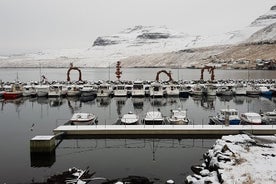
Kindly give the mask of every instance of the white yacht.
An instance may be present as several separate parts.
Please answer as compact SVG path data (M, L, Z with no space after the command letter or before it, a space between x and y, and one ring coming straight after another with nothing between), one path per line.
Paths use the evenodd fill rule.
M79 96L81 92L80 89L81 88L77 85L73 84L74 85L68 85L67 88L67 96L71 97L72 96Z
M55 97L66 96L67 94L67 87L65 85L61 84L52 84L54 85L50 85L49 88L48 97Z
M143 97L145 96L145 92L143 82L141 81L134 81L132 91L132 97Z
M49 85L37 85L36 87L35 85L37 96L39 97L43 97L48 96L49 90Z
M112 90L111 85L107 83L102 83L104 84L100 84L98 87L97 94L98 97L108 97L112 94Z
M170 96L179 96L179 86L174 84L167 84L169 85L165 85L165 92L164 90L165 94L165 95Z
M237 84L233 87L234 96L235 95L246 95L246 87L243 85L245 84L239 83Z
M152 97L163 97L164 93L163 91L163 87L161 83L157 82L152 82L154 83L151 83L149 90L151 98Z
M127 90L124 84L118 84L114 86L113 90L113 94L114 96L123 97L127 96Z
M23 96L27 97L28 96L32 96L32 97L37 95L36 88L32 85L24 85L23 88Z

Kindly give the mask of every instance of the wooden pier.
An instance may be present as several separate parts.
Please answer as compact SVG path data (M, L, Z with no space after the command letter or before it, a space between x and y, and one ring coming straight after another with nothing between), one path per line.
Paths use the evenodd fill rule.
M272 135L276 134L276 125L231 125L227 126L223 125L80 125L68 126L64 125L60 126L53 130L54 134L65 133L63 134L67 136L96 135L114 136L118 135L123 136L127 136L129 135L138 137L142 135L155 136L171 136L169 135L179 136L188 135L186 136L199 135L224 135L245 133L249 133L255 135Z

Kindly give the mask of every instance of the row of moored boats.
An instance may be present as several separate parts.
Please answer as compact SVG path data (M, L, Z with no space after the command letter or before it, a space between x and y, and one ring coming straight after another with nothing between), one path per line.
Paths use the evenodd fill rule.
M90 83L90 82L78 84L55 83L49 84L37 84L33 83L23 84L18 82L2 84L0 87L0 97L3 97L7 99L16 98L23 96L35 96L42 97L46 96L50 97L71 96L91 97L126 96L140 97L149 96L153 97L176 96L186 97L189 95L223 96L236 95L262 95L271 96L276 95L276 86L275 81L268 83L236 82L231 82L201 83L196 83L191 81L183 83L171 82L173 83L153 81L155 82L141 81L136 81L124 83L114 82L110 83L104 82Z
M190 121L187 116L187 111L179 108L180 109L175 109L171 110L171 115L168 117L164 117L160 111L161 110L151 111L150 111L146 113L144 118L141 119L138 115L132 112L131 111L125 114L119 119L118 124L131 125L139 124L154 125L172 124L181 125L186 125L190 123ZM97 117L95 114L89 113L74 113L72 117L68 122L72 125L88 125L97 124L98 122Z

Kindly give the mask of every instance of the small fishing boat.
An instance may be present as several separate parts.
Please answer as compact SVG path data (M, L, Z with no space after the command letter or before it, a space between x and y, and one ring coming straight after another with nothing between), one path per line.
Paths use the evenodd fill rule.
M174 109L170 111L172 112L171 113L170 117L167 118L167 119L170 124L175 124L179 125L188 124L190 122L188 118L187 117L187 112L186 110L178 109Z
M139 120L139 116L130 111L131 112L127 112L129 113L123 115L121 119L121 123L124 124L128 125L131 124L137 124Z
M95 114L89 113L74 113L72 117L69 121L70 124L77 125L87 125L96 124L97 122L97 116Z
M21 84L16 83L8 86L4 86L4 91L3 95L4 99L15 99L21 97L23 94L23 89Z
M239 125L240 123L240 117L238 115L238 111L235 109L221 109L217 115L215 116L210 117L210 124L228 124L229 122L229 125Z
M164 117L163 117L161 112L159 111L151 111L147 112L145 117L144 120L144 124L152 124L150 125L160 124L158 125L164 124Z
M245 112L247 113L242 113L240 114L241 124L250 125L260 125L262 124L262 120L260 114L253 112Z

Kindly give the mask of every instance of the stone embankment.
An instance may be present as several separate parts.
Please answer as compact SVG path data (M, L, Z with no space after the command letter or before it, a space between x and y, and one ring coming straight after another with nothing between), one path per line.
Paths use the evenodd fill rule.
M215 144L208 152L203 155L204 161L201 165L190 167L194 174L186 177L185 183L189 184L218 183L227 183L231 184L236 183L264 183L269 184L276 183L276 146L276 136L259 136L255 137L244 134L236 135L223 136L221 139L217 140Z

